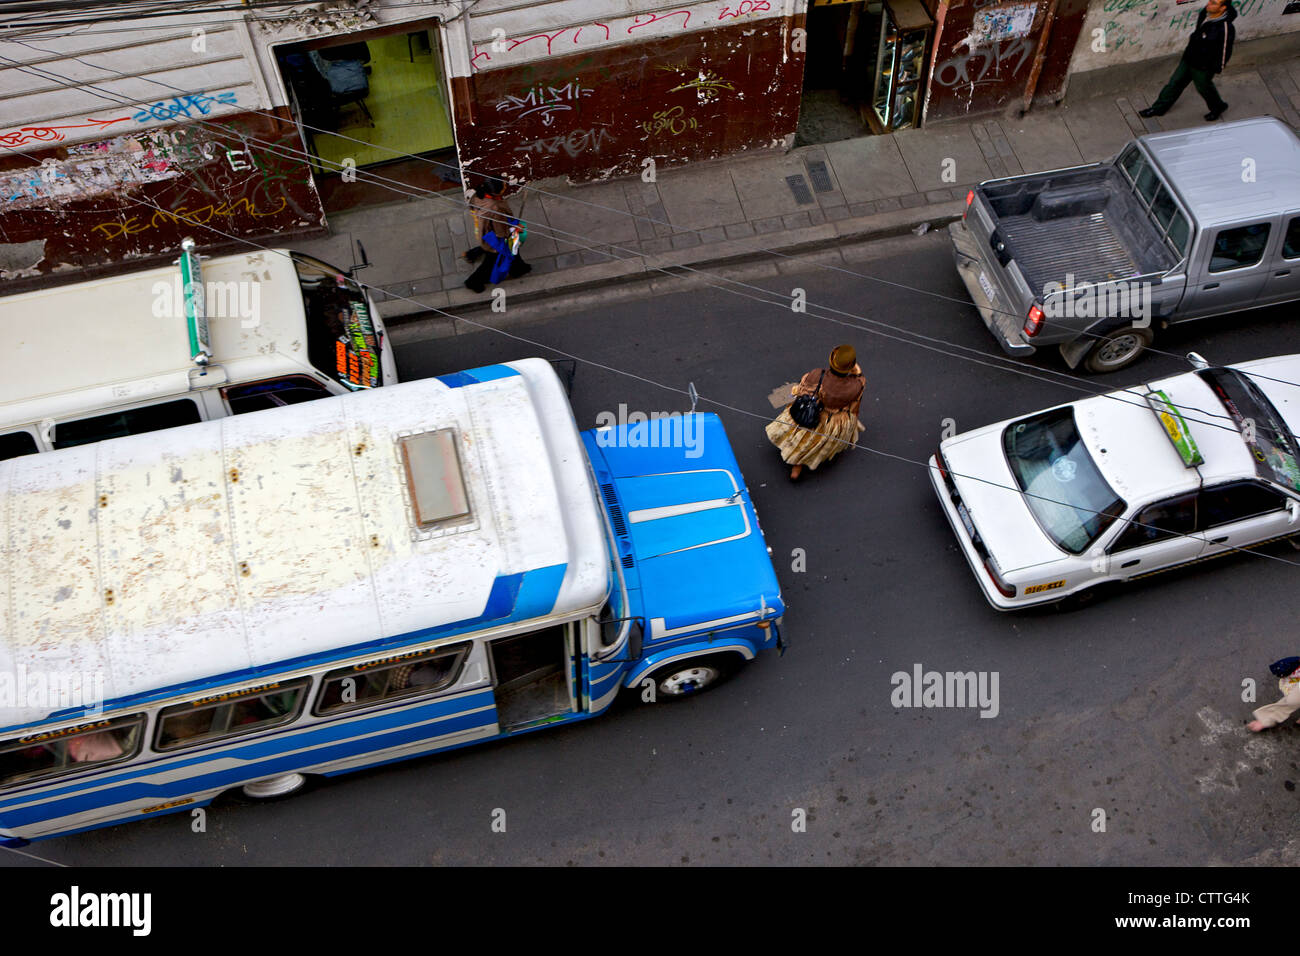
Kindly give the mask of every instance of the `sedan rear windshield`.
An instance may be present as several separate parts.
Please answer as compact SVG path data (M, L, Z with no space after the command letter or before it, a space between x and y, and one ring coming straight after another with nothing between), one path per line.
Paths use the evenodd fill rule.
M1246 375L1233 368L1208 368L1197 373L1212 389L1232 419L1253 457L1257 476L1295 490L1300 490L1300 466L1295 439L1274 406Z
M1009 425L1003 433L1003 446L1008 463L1028 507L1043 530L1057 546L1070 553L1081 554L1124 512L1126 506L1104 479L1083 442L1076 425L1073 408L1067 406L1040 413Z

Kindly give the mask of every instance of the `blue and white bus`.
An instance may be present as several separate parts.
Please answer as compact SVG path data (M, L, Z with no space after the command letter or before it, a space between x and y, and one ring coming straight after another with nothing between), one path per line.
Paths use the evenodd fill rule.
M701 691L778 642L784 603L752 503L719 418L699 413L659 423L656 437L680 428L692 441L645 441L636 424L579 433L560 380L547 362L531 359L0 462L3 630L0 640L0 842L9 845L202 806L230 789L258 799L288 795L314 776L327 776L596 716L609 708L622 687L661 701Z

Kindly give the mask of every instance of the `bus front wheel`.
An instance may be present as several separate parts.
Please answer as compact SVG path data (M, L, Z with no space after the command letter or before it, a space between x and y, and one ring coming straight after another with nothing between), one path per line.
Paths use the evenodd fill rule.
M717 686L738 669L743 660L734 654L716 654L686 659L668 664L652 672L641 682L643 687L646 679L653 683L654 694L651 699L643 695L643 699L671 701L681 700Z

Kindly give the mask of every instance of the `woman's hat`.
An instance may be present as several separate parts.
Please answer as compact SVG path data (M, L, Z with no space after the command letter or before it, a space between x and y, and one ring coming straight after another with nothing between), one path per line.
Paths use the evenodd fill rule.
M850 374L857 363L855 349L850 345L845 344L835 347L830 354L830 369L834 372L841 374Z

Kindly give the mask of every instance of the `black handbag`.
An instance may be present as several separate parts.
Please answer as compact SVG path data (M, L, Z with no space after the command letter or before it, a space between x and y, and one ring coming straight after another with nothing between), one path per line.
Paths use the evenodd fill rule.
M822 410L822 404L819 398L820 389L825 375L824 369L818 381L817 390L811 395L802 395L795 398L790 407L790 417L798 425L804 428L813 428L819 423Z
M1270 665L1269 668L1272 674L1279 678L1287 677L1294 672L1300 667L1300 657L1289 657L1277 661Z

